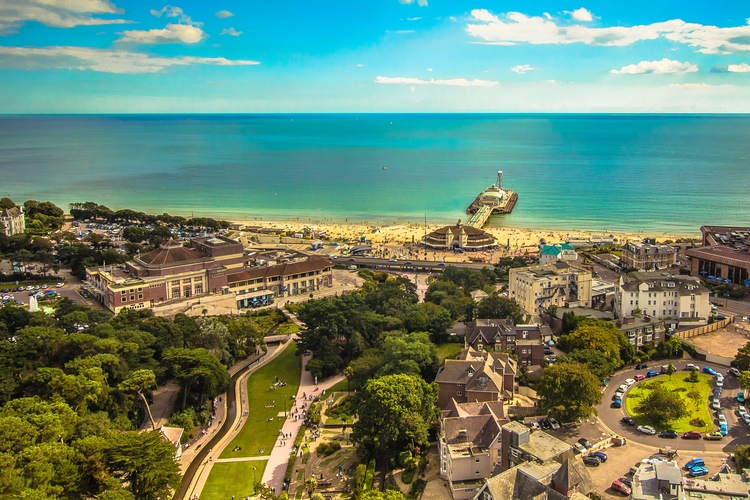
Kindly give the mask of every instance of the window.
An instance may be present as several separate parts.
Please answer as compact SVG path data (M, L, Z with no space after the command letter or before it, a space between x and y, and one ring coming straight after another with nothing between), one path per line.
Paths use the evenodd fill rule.
M480 463L480 459L478 458L476 458L475 461L475 463Z
M457 391L456 394L458 396L462 396L462 391Z
M135 298L132 294L130 297L131 302L132 301L136 300L135 299Z
M122 295L126 295L127 291L126 293L126 290L122 290L121 293Z
M478 475L476 476L480 475L480 471L479 470L475 470L475 475Z
M143 294L138 294L138 299L141 300L143 299Z

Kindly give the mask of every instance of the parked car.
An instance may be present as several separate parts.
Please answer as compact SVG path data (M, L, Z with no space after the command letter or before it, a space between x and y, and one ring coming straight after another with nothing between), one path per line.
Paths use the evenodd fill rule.
M661 438L676 439L678 436L677 432L673 430L665 430L661 432L660 431L659 436Z
M692 477L697 477L702 476L708 474L708 469L704 466L698 466L691 468L689 471L689 475Z
M560 425L558 421L554 418L549 417L548 421L550 425L551 429L555 430L560 429Z
M577 442L573 444L573 448L574 448L576 452L580 453L584 453L586 452L586 448L582 445L579 443Z
M750 425L750 414L747 413L741 417L743 422L748 425Z
M624 395L624 392L618 390L615 394L613 398L614 399L619 399L621 400Z
M612 404L612 407L617 409L622 408L622 403L621 399L615 399Z
M618 479L618 481L624 484L629 487L633 486L632 485L632 478L628 477L625 476Z
M711 408L715 410L717 410L721 409L720 399L718 397L714 397L711 404Z
M716 373L716 371L708 366L704 366L703 368L703 372L708 374L711 375L715 375Z
M660 373L655 370L649 370L646 375L647 378L656 377L654 376L660 375L658 374Z
M602 463L601 462L598 457L589 455L582 456L582 460L585 465L592 466L598 466Z
M736 398L738 403L744 403L745 399L743 390L737 393L737 398Z
M713 432L706 433L704 437L704 439L709 440L722 440L723 436L720 431L711 431Z
M601 462L606 462L608 458L608 456L603 452L599 451L595 451L595 452L590 453L590 456L595 456L599 458Z
M685 463L684 468L688 470L696 466L705 466L705 463L703 459L699 457L697 457L692 459Z
M702 435L700 431L696 430L692 430L692 431L685 432L682 436L683 439L701 439Z
M648 367L647 363L638 363L637 365L636 363L635 369L640 370L640 369L644 369Z
M637 430L642 433L649 435L654 435L656 434L656 430L652 427L647 425L642 425L637 427Z
M636 380L629 378L625 380L625 385L627 385L629 387L635 384Z
M720 426L724 425L725 427L727 424L727 420L724 414L722 413L720 413L717 415L717 419Z
M585 438L581 438L579 439L578 440L578 444L579 443L587 449L589 449L593 446L591 442Z
M612 482L611 487L612 490L629 496L631 493L631 488L622 482L618 480Z
M629 417L626 416L621 419L621 422L627 425L632 426L636 424L636 422L633 418Z
M554 351L550 348L549 347L545 347L544 350L544 355L553 355L554 353Z
M723 379L717 379L716 382L715 386L718 388L723 388Z
M726 436L728 433L728 428L726 424L724 424L719 427L719 432L723 435L721 436Z
M740 376L741 372L736 368L735 367L731 367L729 370L729 373L735 376Z
M634 378L636 382L644 380L646 378L645 375L641 374L636 374L634 377Z
M695 371L699 370L698 366L694 364L687 364L685 368L687 370L691 371Z
M549 420L547 419L542 419L540 422L541 428L544 430L549 430L550 428Z
M618 391L621 392L626 392L629 388L629 386L627 384L623 384L619 386Z

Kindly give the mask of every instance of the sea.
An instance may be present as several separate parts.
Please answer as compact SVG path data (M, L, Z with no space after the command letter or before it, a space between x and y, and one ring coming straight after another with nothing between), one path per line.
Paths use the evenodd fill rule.
M115 210L125 208L148 212L253 220L348 221L388 224L453 222L469 219L464 211L477 194L496 181L497 171L504 171L504 186L518 193L518 201L512 214L492 216L488 225L519 228L632 232L646 235L697 234L701 225L750 225L750 115L420 114L290 114L178 115L106 115L0 116L0 194L20 203L27 199L49 200L66 209L71 202L95 201Z

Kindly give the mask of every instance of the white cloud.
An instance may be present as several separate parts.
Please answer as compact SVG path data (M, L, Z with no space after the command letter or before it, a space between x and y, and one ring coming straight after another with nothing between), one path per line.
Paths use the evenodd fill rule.
M746 63L742 63L738 64L731 64L727 66L727 71L730 72L741 73L745 73L750 72L750 66Z
M34 48L28 47L12 47L0 46L0 66L14 66L28 69L37 68L51 68L125 74L156 73L173 66L207 65L224 66L245 66L261 64L251 60L230 60L222 57L212 58L184 56L171 58L169 57L153 56L144 53L122 50L67 46L55 46Z
M746 25L725 28L684 22L678 19L644 25L595 28L575 24L559 26L555 21L548 17L530 16L517 12L510 12L497 16L484 9L471 10L472 19L465 29L470 35L480 40L480 43L499 45L515 45L520 43L539 44L565 44L582 43L590 45L611 46L628 46L640 41L662 38L697 48L698 52L714 54L726 54L740 52L750 52L750 19Z
M406 4L411 4L416 3L421 7L427 6L428 4L428 0L399 0L399 3Z
M423 80L418 78L400 77L391 77L377 76L374 82L380 84L395 84L418 85L433 85L448 86L471 87L491 87L500 86L499 82L493 81L475 79L469 80L463 78L449 79L446 80L438 79Z
M681 84L670 84L670 87L681 89L694 90L707 90L721 88L732 88L734 85L712 85L704 83L685 83Z
M24 22L35 21L48 26L63 28L70 28L78 26L84 26L114 24L126 24L132 22L127 20L95 17L105 15L118 15L124 12L108 0L0 0L0 35L15 32Z
M509 69L512 71L519 74L524 74L527 72L532 71L538 69L527 64L524 65L518 65L511 68Z
M184 24L168 24L162 29L140 30L127 30L123 32L120 39L118 39L119 42L144 44L179 43L193 44L201 41L207 36L203 30L196 26Z
M428 73L429 72L431 72L434 70L431 68L427 68Z
M167 5L160 10L151 9L150 12L153 15L160 18L163 14L166 17L174 17L179 18L180 22L191 24L195 24L190 17L185 14L183 10L179 7Z
M216 11L215 16L218 18L224 19L227 18L232 17L235 15L233 13L227 10L221 10L217 12Z
M409 17L411 18L406 18L407 21L418 21L422 19L422 17Z
M228 28L224 28L220 33L220 35L225 35L238 36L242 35L243 31L237 31L234 27L230 27Z
M593 21L593 17L592 13L585 8L582 7L571 12L571 15L573 19L584 22L589 22Z
M699 66L686 62L681 62L665 58L658 61L642 61L637 64L626 65L619 70L614 69L610 71L613 74L625 74L629 75L644 74L681 74L697 72Z
M358 67L360 68L364 66L362 63L358 63L357 66Z
M552 17L548 12L544 12L543 15L546 19L551 20L552 18Z
M386 33L401 34L410 34L415 33L415 30L386 30Z

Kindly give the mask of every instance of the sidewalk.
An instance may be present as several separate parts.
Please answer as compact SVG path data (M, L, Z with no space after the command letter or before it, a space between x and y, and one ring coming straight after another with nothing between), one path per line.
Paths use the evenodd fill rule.
M283 440L278 440L267 463L262 482L275 489L276 493L281 493L284 479L289 460L293 459L292 452L294 441L302 426L304 419L300 418L295 422L291 411L281 430L282 434L289 434L293 437ZM322 393L345 378L343 375L334 376L322 382L316 387L311 373L304 369L311 356L304 356L303 361L303 367L298 394L296 400L301 402L306 401L309 408L309 402L303 399L303 394L320 397Z

